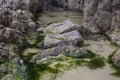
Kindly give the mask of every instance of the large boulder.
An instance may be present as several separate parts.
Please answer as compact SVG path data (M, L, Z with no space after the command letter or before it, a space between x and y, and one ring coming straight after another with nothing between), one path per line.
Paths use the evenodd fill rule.
M63 33L75 30L79 30L80 28L80 26L71 22L72 21L66 20L68 21L65 21L61 23L54 23L50 25L46 28L44 29L51 31L53 33Z
M85 4L84 15L84 21L83 26L87 28L92 32L100 33L98 32L102 31L100 32L105 32L109 30L110 30L112 17L112 1L110 0L85 0Z
M58 46L70 45L74 45L72 46L77 45L81 45L83 43L83 39L80 34L77 30L75 30L73 31L61 34L50 34L45 37L44 42L44 47L47 48Z
M120 67L120 49L118 49L118 50L112 58L115 65L119 67Z

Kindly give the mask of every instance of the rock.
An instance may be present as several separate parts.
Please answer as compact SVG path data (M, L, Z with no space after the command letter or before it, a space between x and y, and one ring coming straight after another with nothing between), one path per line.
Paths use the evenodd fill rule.
M79 49L79 48L72 46L58 46L56 47L55 47L41 51L40 53L34 56L33 57L30 61L30 62L34 62L35 60L39 60L48 56L56 56L62 53L62 51L66 50L64 51L70 51L70 52L75 50Z
M118 49L114 56L112 58L113 61L116 66L120 67L120 49Z
M120 17L119 19L120 15L120 10L116 10L118 11L114 11L113 14L112 21L111 30L114 31L119 31L120 29L120 22L119 24L120 20Z
M111 37L112 42L113 42L120 46L120 31L115 31L111 34L110 38Z
M31 10L34 14L34 12L39 12L40 9L41 11L42 5L39 5L43 2L40 0L33 0L35 1L31 0L1 0L0 3L0 25L3 25L4 27L4 29L1 29L0 27L1 32L0 32L1 33L5 33L1 35L0 33L0 37L0 41L4 41L11 42L12 40L16 40L14 42L18 41L20 40L15 37L21 37L18 35L16 35L16 29L17 31L17 32L24 33L25 33L30 30L35 30L36 28L36 23L32 20L33 14L32 16Z
M4 62L9 60L17 62L19 58L16 54L9 50L4 43L0 43L0 62Z
M120 0L113 0L112 7L113 11L115 11L120 10Z
M21 40L22 33L20 31L13 29L9 28L5 28L3 25L3 29L0 29L0 41L3 42L14 42L19 43L20 38Z
M86 0L54 0L58 3L56 4L70 10L74 10L83 11L84 7L84 1Z
M44 42L44 47L47 48L58 46L70 45L74 45L72 46L77 45L81 45L83 43L83 39L80 34L77 30L75 30L73 31L61 34L50 34L45 37Z
M42 8L43 4L43 1L45 0L28 0L30 1L29 6L30 4L29 8L32 13L40 13L41 12L43 7Z
M110 30L112 17L112 1L110 0L85 0L85 4L84 15L84 21L83 26L87 28L92 32L96 32L97 33L102 32L102 33L107 31Z
M65 21L61 23L54 23L50 25L46 28L44 29L51 31L53 33L63 33L75 30L79 30L80 26L71 22L68 20L66 21Z
M93 33L98 33L101 31L95 26L97 26L93 19L95 14L97 10L97 5L98 7L99 0L85 0L84 7L85 5L84 12L84 16L83 27L84 27Z

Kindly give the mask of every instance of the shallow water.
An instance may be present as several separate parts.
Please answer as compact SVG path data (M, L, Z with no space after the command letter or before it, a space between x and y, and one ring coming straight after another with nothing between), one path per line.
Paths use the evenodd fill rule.
M111 76L109 75L115 71L113 70L112 70L108 64L102 69L92 70L91 70L86 67L78 67L77 69L73 69L68 71L64 71L66 72L62 75L60 76L58 76L56 80L120 80L120 78Z
M113 70L107 62L106 61L106 66L102 67L104 68L95 69L97 70L92 70L87 67L80 67L82 66L75 68L71 69L63 72L63 73L58 74L56 78L54 79L53 78L55 75L48 72L43 73L42 76L40 76L39 80L116 80L120 80L120 78L110 75L110 74L115 72L114 69ZM46 27L51 24L54 23L58 22L62 22L66 20L69 20L80 25L81 25L82 21L82 13L70 11L66 11L62 9L58 9L58 10L47 12L43 12L40 16L37 22L39 23L41 27ZM113 45L111 45L111 42L106 39L106 38L102 36L97 36L95 40L93 39L91 39L85 40L84 45L88 45L87 46L83 46L88 49L89 49L93 52L97 54L101 54L100 55L105 57L105 59L107 59L109 55L117 49L117 47Z
M38 23L39 23L41 27L46 27L51 24L53 23L62 22L66 20L69 20L75 23L80 24L82 23L82 17L83 19L82 13L78 12L70 11L66 11L62 9L57 9L53 11L48 11L41 13L39 19L38 18Z

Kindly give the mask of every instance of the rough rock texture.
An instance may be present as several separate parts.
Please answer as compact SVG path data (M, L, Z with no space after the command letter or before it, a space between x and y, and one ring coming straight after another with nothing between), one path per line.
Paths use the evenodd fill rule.
M85 4L83 5L85 5L84 14L84 21L83 26L87 28L91 31L95 33L99 33L99 31L103 31L104 32L109 30L111 25L112 13L111 14L112 10L112 1L110 0L85 0Z
M57 3L57 5L61 6L67 9L74 10L83 11L84 7L84 1L86 0L55 0Z
M41 51L40 53L32 57L34 58L31 59L32 63L34 60L40 59L39 60L48 56L56 56L62 53L63 50L68 51L74 51L78 49L79 49L79 48L72 46L58 46L56 47L55 47Z
M113 32L111 35L111 37L112 41L116 43L120 46L120 34L119 36L120 32L120 0L113 0L112 7L113 11L112 22L111 29Z
M0 0L0 25L3 25L5 29L7 27L8 27L12 29L18 30L19 32L24 33L29 30L35 30L36 26L36 24L32 21L31 17L32 19L32 15L31 11L34 12L36 12L36 9L38 12L38 7L41 11L41 6L42 5L38 5L38 2L39 1L39 4L42 4L40 3L42 1L40 0L34 0L35 1L31 0L33 1L27 0ZM7 33L9 37L10 34L9 33L11 32ZM5 40L6 41L8 38ZM31 7L32 5L32 9ZM4 41L3 39L2 41ZM35 3L37 4L34 4ZM12 36L11 37L12 39Z
M43 7L42 8L43 4L43 1L45 1L45 0L41 1L43 0L28 0L30 1L30 2L29 6L30 4L29 8L32 13L37 13L41 12Z
M48 26L46 29L47 30L51 31L53 33L63 33L75 30L79 30L80 29L79 25L75 24L68 20L66 21L65 21L61 23L54 23Z
M0 25L0 42L4 41L5 42L17 42L18 43L21 37L19 36L22 36L22 33L18 30L13 29L4 27L5 26Z
M116 66L120 67L120 49L118 49L118 50L112 58L115 65L118 65Z
M16 62L18 61L18 56L7 48L4 43L0 43L0 62L9 61L7 60L12 60Z
M46 36L44 40L44 44L45 48L48 48L58 46L71 45L75 46L73 45L79 45L83 43L83 39L80 34L77 30L75 30L73 31L61 34L50 34Z

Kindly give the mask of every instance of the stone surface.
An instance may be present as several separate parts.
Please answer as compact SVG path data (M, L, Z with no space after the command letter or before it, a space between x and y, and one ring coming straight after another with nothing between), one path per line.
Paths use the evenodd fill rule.
M44 42L44 47L47 48L58 46L70 45L74 45L72 46L77 45L81 45L83 43L83 39L80 34L77 30L75 30L73 31L61 34L50 34L45 37Z
M16 62L18 61L19 57L14 53L8 49L4 43L0 43L0 62L4 62L9 60L13 61L12 60Z
M118 45L120 46L120 31L115 31L110 35L112 36L110 36L112 41Z
M36 12L36 9L38 11L38 7L41 10L40 7L42 6L38 4L41 4L41 0L34 0L34 1L32 0L31 2L30 0L2 0L0 1L0 25L3 25L5 29L6 28L8 32L7 32L7 34L5 34L7 36L7 38L1 40L4 41L5 40L5 41L9 41L8 39L13 39L16 40L17 38L14 38L14 36L12 36L10 38L8 38L11 35L11 31L14 31L13 29L17 30L18 32L24 33L27 32L28 30L35 30L36 29L36 24L33 22L32 18L33 14L31 13L31 10L33 13ZM4 31L1 29L0 30L2 30L1 33ZM8 31L8 28L10 28L9 31ZM14 35L15 35L16 32L14 32ZM4 35L2 34L2 36L0 36L1 37ZM17 35L17 36L20 36L20 35ZM6 28L7 26L8 28ZM35 3L37 3L35 4ZM31 6L33 6L31 7ZM39 2L38 2L39 1ZM34 10L34 11L33 11ZM6 32L5 32L6 33ZM13 33L13 32L12 32Z
M116 66L120 67L120 50L119 48L113 57L112 56L113 61Z
M32 57L34 58L31 59L31 63L32 62L36 60L39 60L48 56L56 56L62 53L63 50L68 51L74 51L78 49L79 49L79 48L72 46L58 46L56 47L50 48L42 51L38 54Z
M4 41L5 42L14 42L18 43L21 38L22 34L19 30L17 30L9 28L5 28L5 27L1 25L2 28L0 30L0 42Z
M50 25L46 28L44 29L51 31L53 33L63 33L68 32L74 30L79 30L80 26L71 22L72 21L66 20L68 21L65 21L61 23L54 23Z
M57 5L61 6L67 9L74 10L83 11L84 7L84 1L86 0L55 0L57 3Z
M118 0L85 0L85 4L83 5L85 5L84 12L84 21L83 26L87 28L92 32L94 32L99 33L99 32L103 33L108 31L109 29L110 31L112 26L112 29L116 27L118 24L119 26L118 19L117 20L119 13L118 11L120 10L119 7L119 5L120 1Z

